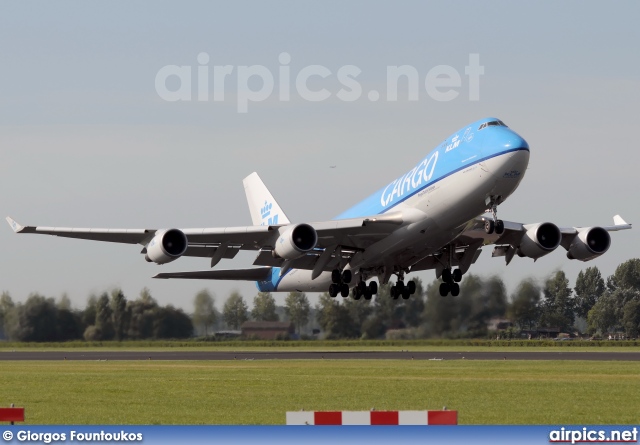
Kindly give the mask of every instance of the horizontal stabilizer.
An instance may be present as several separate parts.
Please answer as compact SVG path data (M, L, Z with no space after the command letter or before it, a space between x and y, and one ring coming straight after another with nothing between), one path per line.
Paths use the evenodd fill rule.
M258 268L226 270L214 270L192 271L185 272L163 273L158 274L152 278L171 279L169 278L188 279L199 279L222 280L233 280L256 281L267 280L271 275L272 267L258 267Z

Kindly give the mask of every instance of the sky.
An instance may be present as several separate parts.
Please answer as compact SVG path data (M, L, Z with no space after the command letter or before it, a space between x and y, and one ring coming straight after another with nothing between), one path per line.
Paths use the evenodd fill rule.
M447 136L481 117L496 116L526 139L532 149L529 167L519 189L498 209L501 219L526 223L549 221L561 227L611 225L613 215L620 214L630 223L640 221L636 195L638 153L633 135L640 116L640 59L638 55L640 3L620 1L612 8L595 1L485 2L280 1L266 2L152 2L10 1L0 3L0 213L26 225L81 227L171 228L243 226L251 223L242 184L243 178L256 170L293 222L310 222L330 219L410 169ZM132 299L146 286L160 303L192 310L194 293L205 287L216 295L218 309L231 291L238 290L250 304L257 291L253 283L150 279L158 272L208 269L208 259L183 258L163 266L146 263L136 246L29 235L15 235L7 224L0 232L0 290L8 291L15 301L24 301L32 291L57 298L66 292L75 307L83 308L89 295L119 287ZM559 268L566 272L572 286L579 271L596 265L607 277L619 263L638 256L639 230L613 233L610 252L589 263L568 260L562 248L536 261L516 258L508 267L486 247L470 273L501 276L511 293L521 279L532 277L541 280ZM460 77L454 99L442 100L427 90L429 73L443 66ZM419 74L417 97L410 97L408 83L400 81L398 99L392 102L387 95L387 68L406 65ZM357 70L362 93L357 100L341 100L339 70ZM480 75L476 101L465 68L476 54L484 73ZM312 101L296 83L303 73L312 73L306 84L310 91L327 90L329 98ZM254 255L243 252L233 260L223 260L219 268L249 267ZM232 68L222 89L216 82L224 66ZM192 76L163 75L180 67ZM433 271L416 274L427 283L434 279ZM165 91L181 93L183 100L168 100ZM370 91L380 92L380 100L371 100ZM285 294L275 294L276 301L283 305Z

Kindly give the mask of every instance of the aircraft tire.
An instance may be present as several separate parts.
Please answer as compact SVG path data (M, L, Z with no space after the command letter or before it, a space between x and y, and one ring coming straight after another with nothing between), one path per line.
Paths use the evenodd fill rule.
M402 293L402 297L404 300L408 300L410 298L411 294L408 288L405 288Z
M353 290L353 297L355 301L360 300L360 299L362 295L360 291L356 286Z
M347 284L351 283L352 278L352 274L351 270L344 270L342 273L342 282Z
M495 224L495 233L500 235L504 233L504 224L503 220L497 220Z
M441 277L444 283L450 283L453 281L452 278L452 274L451 269L444 269Z
M337 269L333 269L331 275L332 283L337 284L339 284L341 280L341 275L339 270Z
M495 225L493 221L491 220L486 220L485 223L484 229L487 234L491 234L494 233L495 227Z
M346 284L342 284L340 287L340 293L343 298L347 298L349 296L349 292L350 290L348 285Z
M364 299L367 300L371 300L373 294L371 293L370 289L367 288L364 293Z
M441 283L439 288L439 292L442 297L446 297L449 293L450 288L448 283L444 282L442 283Z
M378 293L378 286L377 282L373 281L371 281L368 286L370 291L372 295L374 295Z
M397 286L393 285L395 286L391 286L390 291L390 296L395 300L397 300L399 296L398 290Z
M458 283L461 281L462 277L462 273L460 269L455 269L452 274L453 276L453 281L457 283Z
M337 296L339 289L338 291L338 286L335 284L331 284L329 287L329 294L331 298L335 298Z
M416 290L416 286L415 281L412 280L407 283L407 288L409 292L410 296L414 294Z
M458 296L460 292L460 287L458 283L455 283L451 285L451 295L454 297Z

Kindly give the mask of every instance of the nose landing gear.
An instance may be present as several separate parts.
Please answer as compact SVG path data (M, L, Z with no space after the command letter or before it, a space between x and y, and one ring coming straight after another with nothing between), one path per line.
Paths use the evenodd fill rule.
M500 235L504 233L504 222L497 217L497 206L500 201L501 203L502 197L500 196L491 196L487 198L487 203L489 206L489 211L491 211L494 220L486 220L484 228L487 234L491 234L495 232L496 234Z

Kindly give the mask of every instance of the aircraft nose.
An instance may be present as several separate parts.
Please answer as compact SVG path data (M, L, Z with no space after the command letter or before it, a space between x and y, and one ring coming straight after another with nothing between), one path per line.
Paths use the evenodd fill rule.
M513 132L509 132L508 134L504 136L502 143L503 149L506 150L530 149L528 143L521 137L517 134Z
M496 151L498 155L492 165L491 173L499 180L507 180L517 179L519 181L526 170L529 159L529 145L524 139L515 133L511 132L502 136L497 144Z

